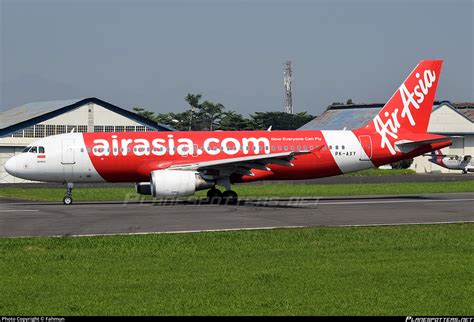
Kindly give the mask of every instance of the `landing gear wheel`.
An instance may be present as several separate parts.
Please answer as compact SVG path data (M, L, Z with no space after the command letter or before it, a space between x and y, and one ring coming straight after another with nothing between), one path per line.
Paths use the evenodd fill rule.
M73 183L67 183L67 188L65 196L63 199L63 204L66 205L71 205L73 202L72 196L73 194Z
M214 204L215 203L220 203L223 195L221 191L215 188L211 188L207 193L207 197L210 203Z
M228 190L222 193L222 200L224 204L232 205L236 205L238 202L238 196L236 192L231 190Z
M467 170L463 170L462 172L463 174L467 174L469 172Z
M70 205L74 202L73 201L72 197L66 196L63 199L63 204L66 205Z

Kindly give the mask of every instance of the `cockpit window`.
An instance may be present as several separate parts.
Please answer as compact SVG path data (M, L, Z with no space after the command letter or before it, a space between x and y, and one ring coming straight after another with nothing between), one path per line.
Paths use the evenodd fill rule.
M21 152L24 153L37 153L44 154L45 152L45 148L41 146L40 147L32 146L34 147L28 146Z

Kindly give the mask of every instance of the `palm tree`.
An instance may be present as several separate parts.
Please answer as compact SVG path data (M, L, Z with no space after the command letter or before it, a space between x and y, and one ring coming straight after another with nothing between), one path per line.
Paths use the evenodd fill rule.
M205 101L205 102L201 104L201 109L200 111L204 120L208 125L209 123L209 130L212 131L214 126L218 120L220 120L223 114L223 111L225 107L221 104L219 103L214 103L207 101Z
M188 93L185 99L191 107L190 120L189 127L189 131L193 130L192 129L192 123L193 119L194 109L196 108L200 109L201 105L199 102L202 97L202 94L197 94L195 95Z

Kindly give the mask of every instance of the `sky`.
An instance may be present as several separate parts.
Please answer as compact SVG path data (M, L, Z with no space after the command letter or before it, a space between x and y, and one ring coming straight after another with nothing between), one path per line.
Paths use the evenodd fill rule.
M283 111L283 69L285 60L292 60L294 65L293 93L294 111L319 115L332 101L344 102L350 98L357 103L386 102L421 59L443 59L444 63L437 93L438 100L474 101L473 0L430 1L426 0L334 1L239 1L223 0L219 1L67 0L0 0L0 110L5 110L28 102L97 97L124 108L141 107L158 113L181 112L188 108L184 98L187 93L201 93L205 99L222 103L227 109L246 115L259 111Z

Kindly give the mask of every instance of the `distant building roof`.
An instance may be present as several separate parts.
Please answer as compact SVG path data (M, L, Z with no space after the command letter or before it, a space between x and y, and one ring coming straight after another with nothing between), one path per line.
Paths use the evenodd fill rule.
M53 101L35 102L22 105L0 113L0 129L4 129L8 127L28 120L63 108L69 106L73 105L83 100L84 99L74 99L72 100L61 100Z
M300 130L311 130L315 129L322 130L333 130L354 129L362 126L366 124L375 117L384 104L382 103L378 104L360 104L338 105L331 105L320 115L300 128Z
M159 131L174 131L174 129L166 125L156 123L135 113L129 111L96 98L84 98L80 99L50 101L29 103L6 111L0 112L0 137L8 135L24 128L32 126L36 124L60 115L73 110L89 103L94 103L121 115L131 119L146 126Z
M452 103L451 105L456 108L457 111L462 114L469 119L474 122L474 102L454 102L456 103Z
M373 119L384 105L383 103L375 103L373 104L344 104L330 105L321 115L299 128L301 130L342 130L345 128L349 130L362 127ZM451 103L448 101L435 101L433 107L433 111L443 105L448 105L456 111L474 123L474 103Z

